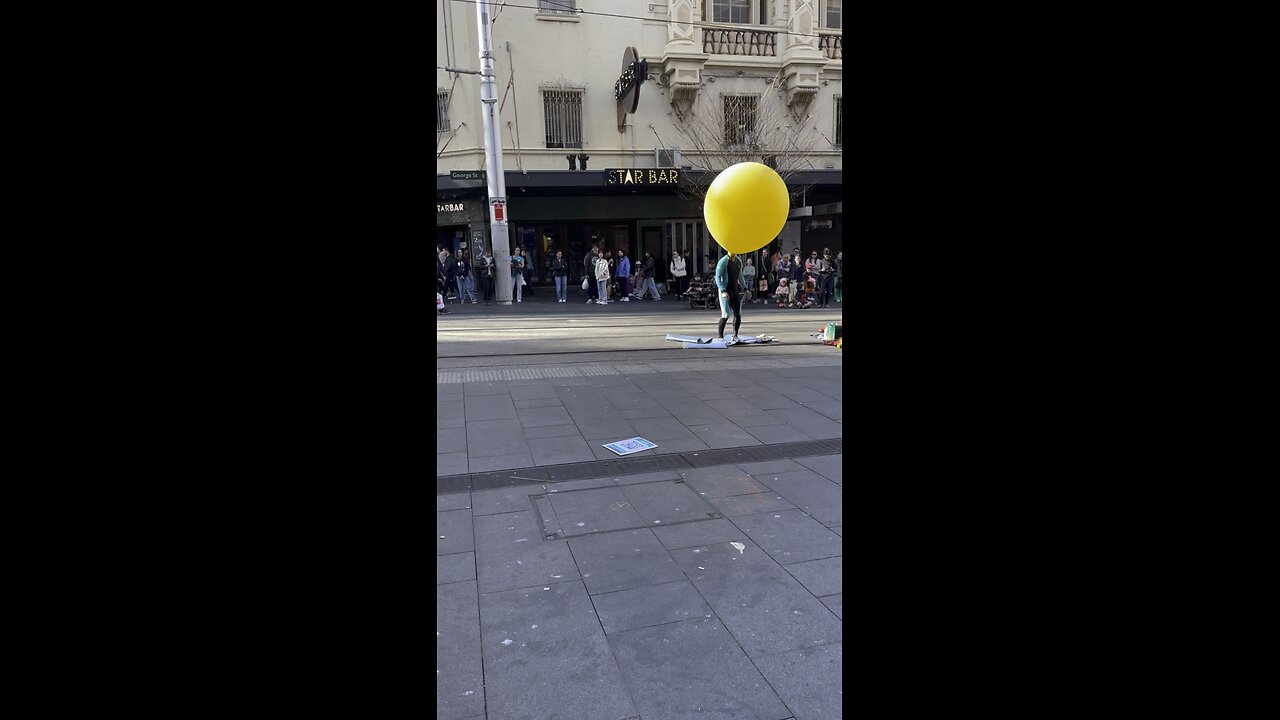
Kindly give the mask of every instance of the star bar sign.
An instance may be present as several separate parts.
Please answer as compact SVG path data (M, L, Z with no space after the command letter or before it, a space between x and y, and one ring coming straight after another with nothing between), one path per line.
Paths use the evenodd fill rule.
M615 98L617 102L618 122L619 132L625 132L626 122L625 114L633 114L638 106L640 86L647 78L648 72L648 62L639 58L635 47L628 47L624 52L622 72L615 84Z

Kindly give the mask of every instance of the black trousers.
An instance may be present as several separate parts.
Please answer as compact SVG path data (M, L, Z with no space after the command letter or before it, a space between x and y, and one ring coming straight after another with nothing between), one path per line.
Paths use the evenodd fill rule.
M741 323L741 313L742 295L730 293L727 298L729 309L733 316L733 335L738 335L739 330ZM723 339L725 326L728 318L722 314L718 328L718 336ZM726 299L718 295L717 299L721 301Z

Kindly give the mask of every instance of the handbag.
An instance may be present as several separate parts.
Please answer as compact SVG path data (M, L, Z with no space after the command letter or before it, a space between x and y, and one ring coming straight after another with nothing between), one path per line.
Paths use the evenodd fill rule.
M758 288L760 292L767 293L769 284L767 279L760 279L758 282Z
M589 282L589 278L585 277L584 276L582 284L581 289L585 291L588 290Z

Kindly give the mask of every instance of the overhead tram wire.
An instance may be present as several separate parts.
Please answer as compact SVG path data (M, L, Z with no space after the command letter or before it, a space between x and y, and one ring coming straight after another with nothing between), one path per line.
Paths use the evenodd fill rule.
M671 24L679 21L668 19L626 15L579 9L574 9L572 13L562 13L566 14L593 15ZM760 25L761 31L794 36L817 38L822 36L817 33L798 33L776 28L772 26ZM679 23L703 28L718 29L717 25L700 21L690 21L686 23ZM539 6L519 5L504 2L503 7L539 10ZM480 0L447 0L453 2L471 4L477 4Z

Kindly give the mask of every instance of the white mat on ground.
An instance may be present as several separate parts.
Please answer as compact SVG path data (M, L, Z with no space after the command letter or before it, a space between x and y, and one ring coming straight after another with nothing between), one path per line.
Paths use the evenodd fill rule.
M683 343L685 348L699 348L722 349L727 348L726 341L719 338L678 335L668 333L665 340ZM741 336L738 344L766 344L776 340L771 336Z

